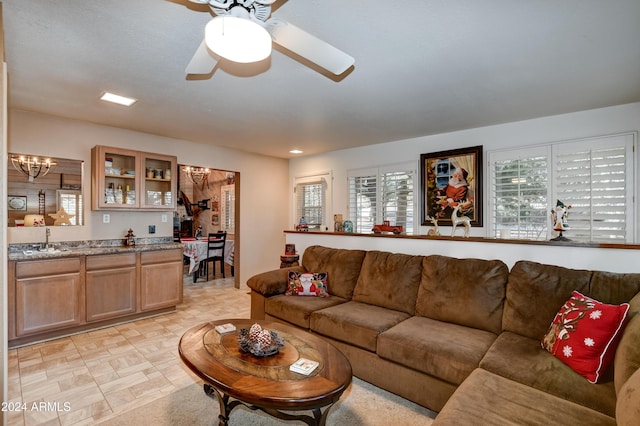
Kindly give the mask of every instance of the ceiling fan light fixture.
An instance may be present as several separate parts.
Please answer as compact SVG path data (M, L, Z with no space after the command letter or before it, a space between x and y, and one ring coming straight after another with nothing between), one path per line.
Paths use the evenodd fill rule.
M248 19L231 16L219 16L212 19L205 27L205 41L208 48L216 54L224 58L235 62L244 63L258 62L265 59L271 54L272 42L270 34L259 24Z

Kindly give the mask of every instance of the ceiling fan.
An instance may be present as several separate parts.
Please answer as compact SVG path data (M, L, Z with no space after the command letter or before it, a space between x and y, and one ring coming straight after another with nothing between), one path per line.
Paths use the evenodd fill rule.
M269 55L272 42L311 62L335 75L341 75L355 63L354 58L331 45L299 28L283 20L271 16L271 5L277 0L188 0L197 4L208 4L211 10L216 16L207 25L205 29L205 38L200 45L186 68L186 74L210 74L218 61L212 52L220 53L213 44L217 42L209 35L214 31L214 26L225 25L222 18L232 19L249 27L257 27L253 23L264 29L270 37L271 41L267 39L268 51L265 57Z

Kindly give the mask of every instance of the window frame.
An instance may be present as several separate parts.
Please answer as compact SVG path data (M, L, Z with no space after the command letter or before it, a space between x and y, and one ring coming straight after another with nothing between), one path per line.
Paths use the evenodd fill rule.
M301 211L298 209L299 205L298 201L299 201L298 187L302 185L310 185L321 184L323 189L323 200L321 208L321 214L322 220L318 227L320 229L311 229L309 230L323 231L328 229L329 217L329 213L332 208L331 204L332 184L333 179L331 170L307 175L294 177L292 186L293 200L292 212L296 224L298 224L301 218Z

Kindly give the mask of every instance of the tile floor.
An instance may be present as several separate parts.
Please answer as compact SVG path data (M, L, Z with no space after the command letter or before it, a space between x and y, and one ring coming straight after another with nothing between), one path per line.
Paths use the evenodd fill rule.
M92 425L105 418L146 403L193 383L197 378L182 364L177 350L180 337L188 328L207 321L224 318L250 318L250 298L246 288L240 290L233 287L233 278L221 279L193 284L191 277L185 277L184 303L177 307L177 312L14 349L9 352L9 404L14 411L9 412L8 421L9 426L58 425Z

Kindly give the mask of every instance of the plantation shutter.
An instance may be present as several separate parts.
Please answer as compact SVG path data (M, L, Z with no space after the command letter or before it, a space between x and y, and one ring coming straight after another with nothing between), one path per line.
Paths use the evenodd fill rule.
M299 179L294 187L295 199L296 221L304 218L310 230L321 230L323 225L326 224L326 199L327 185L326 178L322 177L310 177L312 178Z
M381 173L381 196L382 216L383 220L388 220L390 224L403 226L403 230L408 234L412 233L414 226L414 177L415 173L411 170L401 170L397 171L390 171Z
M354 232L359 233L370 233L377 220L377 184L378 182L376 170L364 170L355 172L349 174L349 217L344 219L350 219L354 225Z
M568 212L568 222L570 227L564 235L573 240L589 242L624 242L632 239L632 202L633 190L632 139L622 135L613 137L603 138L559 145L555 150L554 172L555 196L553 207L558 199L571 208Z
M492 196L490 200L491 226L490 232L493 237L504 237L520 239L546 240L548 234L547 225L548 221L549 191L548 173L549 169L549 150L544 147L532 149L489 154L491 168Z
M349 211L349 218L354 224L354 232L363 233L371 233L373 226L387 220L393 225L403 226L403 231L409 235L414 233L415 222L414 217L415 207L414 184L416 172L414 162L375 168L354 170L348 171Z
M221 226L222 230L232 234L235 233L235 185L226 185L221 187L221 206L222 222Z

